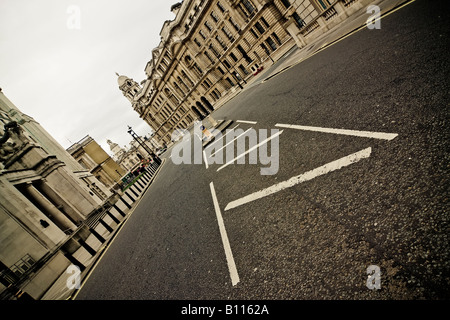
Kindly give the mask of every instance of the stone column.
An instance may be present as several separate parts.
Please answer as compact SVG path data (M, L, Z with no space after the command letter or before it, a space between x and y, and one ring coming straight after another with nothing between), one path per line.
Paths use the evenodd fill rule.
M290 35L294 40L296 44L299 48L303 48L306 44L306 42L303 36L299 31L298 27L296 26L294 21L292 17L290 17L289 20L289 24L286 29Z
M44 214L45 214L60 228L64 231L68 229L73 231L77 229L77 226L73 223L59 210L43 195L30 183L26 184L26 189L29 195L45 210Z
M42 192L44 192L46 197L47 196L55 203L62 206L63 207L66 214L74 221L76 221L81 222L85 220L85 218L77 209L64 199L62 195L60 195L58 191L54 190L49 184L47 184L45 180L43 180L41 185L40 185Z

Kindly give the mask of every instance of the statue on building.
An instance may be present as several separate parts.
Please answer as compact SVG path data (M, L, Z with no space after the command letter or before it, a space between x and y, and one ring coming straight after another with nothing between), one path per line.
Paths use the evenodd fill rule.
M25 135L23 130L16 121L12 121L4 125L4 135L0 139L0 162L4 163L5 161L9 159L26 145L29 144L29 140Z

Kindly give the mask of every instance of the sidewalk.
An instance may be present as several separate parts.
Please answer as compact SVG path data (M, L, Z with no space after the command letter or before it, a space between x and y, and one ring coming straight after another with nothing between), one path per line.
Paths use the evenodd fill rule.
M366 27L367 19L371 16L366 11L368 7L364 6L342 22L327 32L320 35L312 42L302 48L298 48L286 58L274 64L274 66L267 71L272 71L268 76L266 72L263 76L265 80L269 76L277 74L292 67L316 54L317 53L335 43L342 40L353 33L361 29ZM376 5L380 7L381 11L381 17L407 2L410 0L379 0L370 2L370 5Z
M260 77L268 78L269 76L277 74L305 60L335 43L345 38L355 32L366 27L367 20L371 14L366 12L367 8L365 5L345 20L327 32L320 35L311 42L301 49L297 47L295 51L291 53L286 57L279 60L268 70ZM369 5L376 5L380 7L382 17L396 8L409 1L410 0L380 0L370 2Z
M237 95L261 83L298 64L335 43L343 39L366 26L367 20L370 16L366 11L368 5L376 5L380 7L382 17L410 0L386 0L364 1L360 0L362 7L333 28L324 33L315 35L312 33L315 37L312 41L309 37L309 43L300 49L296 45L287 51L285 55L278 60L271 66L247 82L247 84L243 89L239 89L228 96L226 100L220 103L216 110L226 104Z

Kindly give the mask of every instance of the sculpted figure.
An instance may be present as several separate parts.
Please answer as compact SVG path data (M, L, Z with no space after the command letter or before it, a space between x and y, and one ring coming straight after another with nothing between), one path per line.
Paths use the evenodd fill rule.
M24 145L28 143L28 140L24 134L23 129L19 126L17 122L13 121L4 125L4 135L0 139L0 161L3 162L7 160L13 154L20 150ZM8 141L11 140L11 142Z

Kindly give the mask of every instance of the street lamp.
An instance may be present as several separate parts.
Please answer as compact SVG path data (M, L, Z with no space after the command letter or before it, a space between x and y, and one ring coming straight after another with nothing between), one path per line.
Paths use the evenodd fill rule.
M161 163L161 161L158 156L154 154L152 150L148 149L148 146L144 143L143 142L139 136L135 133L131 127L132 126L128 126L128 130L127 132L132 136L134 140L136 140L141 147L145 150L146 150L149 155L159 164Z

